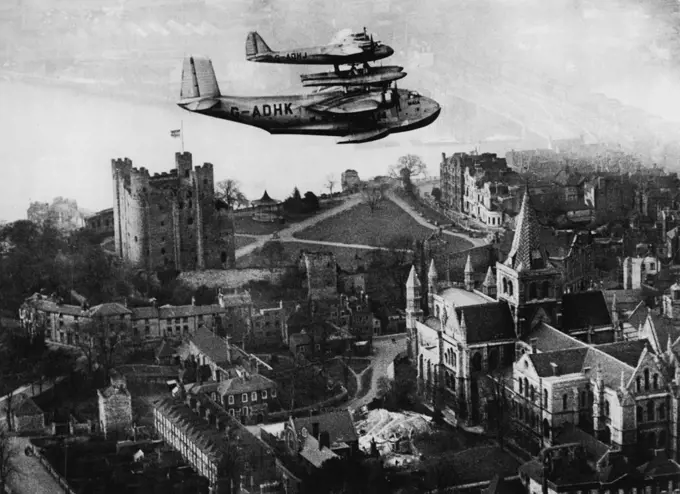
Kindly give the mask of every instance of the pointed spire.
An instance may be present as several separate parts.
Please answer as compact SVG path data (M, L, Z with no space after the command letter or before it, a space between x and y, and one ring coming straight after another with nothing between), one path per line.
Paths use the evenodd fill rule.
M421 286L416 270L414 265L412 265L409 276L407 280L406 285L408 287L417 287Z
M511 249L505 264L517 271L536 269L542 269L547 267L547 256L544 248L541 247L540 236L540 225L538 222L535 211L530 204L530 198L528 185L526 185L524 194L520 211L517 217L515 230Z
M496 286L496 279L493 273L491 266L489 266L487 270L486 276L484 280L483 285L487 287L492 287Z
M468 255L464 272L467 273L473 273L474 271L472 265L471 257L469 253Z
M430 282L430 284L435 284L438 280L438 274L435 266L434 257L431 261L428 272L428 279Z

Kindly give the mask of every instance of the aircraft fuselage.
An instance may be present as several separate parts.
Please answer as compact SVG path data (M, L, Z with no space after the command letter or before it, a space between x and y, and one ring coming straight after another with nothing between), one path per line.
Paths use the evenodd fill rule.
M416 129L428 125L437 118L440 112L440 106L432 100L405 89L399 89L399 104L390 103L382 104L378 110L357 114L334 114L312 110L307 107L316 103L321 103L333 98L346 96L344 90L332 90L302 95L250 97L232 96L219 96L217 104L206 110L198 110L194 112L263 129L273 134L304 134L338 136L343 136L353 132L376 129L389 129L391 133ZM380 98L379 92L371 95Z
M274 51L259 53L247 56L247 60L254 62L286 64L325 65L357 64L384 59L390 56L394 53L393 49L385 45L379 45L373 50L365 50L361 53L350 55L339 55L332 52L333 47L315 47L281 51Z

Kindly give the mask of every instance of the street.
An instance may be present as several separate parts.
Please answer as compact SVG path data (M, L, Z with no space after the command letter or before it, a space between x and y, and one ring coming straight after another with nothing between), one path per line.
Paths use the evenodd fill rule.
M387 376L389 366L398 354L407 350L406 343L406 334L402 333L397 335L387 335L374 338L373 343L374 353L371 358L373 370L371 390L362 398L348 402L346 406L351 409L355 409L369 403L376 397L378 388L378 378Z
M16 466L17 470L11 477L9 483L12 494L57 494L64 493L64 490L41 463L35 455L28 456L23 452L30 443L29 439L24 437L13 437L12 441L17 449L17 454L12 459L12 463Z

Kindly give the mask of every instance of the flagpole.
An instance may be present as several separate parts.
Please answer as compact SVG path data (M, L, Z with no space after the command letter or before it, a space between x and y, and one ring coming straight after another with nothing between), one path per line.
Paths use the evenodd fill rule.
M181 139L181 146L182 154L184 154L184 141L183 122L183 118L181 121L180 135Z

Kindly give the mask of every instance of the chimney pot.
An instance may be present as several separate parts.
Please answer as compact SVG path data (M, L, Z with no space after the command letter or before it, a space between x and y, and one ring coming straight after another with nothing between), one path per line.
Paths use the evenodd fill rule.
M536 338L531 338L530 342L531 346L532 353L537 353L537 347L538 339Z

